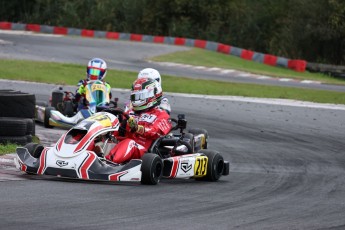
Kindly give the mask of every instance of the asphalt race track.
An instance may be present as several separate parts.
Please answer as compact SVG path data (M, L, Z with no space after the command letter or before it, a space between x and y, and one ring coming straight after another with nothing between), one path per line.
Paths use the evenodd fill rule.
M0 229L345 229L345 106L337 106L293 103L289 106L285 101L280 105L259 101L228 98L210 98L168 94L174 116L185 112L189 127L197 127L206 128L210 135L209 148L220 151L226 160L230 161L230 175L214 183L189 180L162 180L158 186L145 186L137 184L115 184L75 181L25 175L9 166L0 165L0 185ZM0 81L0 89L8 88L37 93L38 98L47 99L54 85ZM37 123L36 130L38 136L45 137L45 143L54 142L63 131L58 129L46 129ZM128 92L114 89L112 94L124 102L128 96ZM60 49L69 49L73 45L66 41L66 45L61 45Z

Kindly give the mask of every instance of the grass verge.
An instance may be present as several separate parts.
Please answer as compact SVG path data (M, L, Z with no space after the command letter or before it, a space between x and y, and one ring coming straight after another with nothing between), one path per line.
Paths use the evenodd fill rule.
M10 144L10 143L8 144L0 144L0 155L4 155L10 153L14 153L16 152L16 148L19 146L15 144Z
M20 146L20 145L15 144L11 143L7 143L3 144L0 144L0 155L6 155L4 154L14 153L16 152L16 148ZM32 142L36 143L40 143L40 141L38 137L37 136L33 136L32 138Z
M345 104L345 93L329 91L298 88L252 84L236 83L197 79L193 79L181 77L170 76L162 74L163 82L163 88L165 92L189 93L207 95L223 95L242 96L268 98L290 99L307 101L324 103ZM19 80L67 85L76 85L77 82L85 77L85 66L81 65L31 61L15 60L1 60L0 63L0 79L8 79ZM113 88L122 88L129 89L132 82L136 79L137 73L127 71L109 70L106 79Z
M290 69L279 67L271 66L256 62L252 61L248 61L238 57L231 55L226 55L221 53L200 49L194 48L188 51L182 51L156 57L149 59L158 62L171 62L194 65L200 66L215 67L239 70L256 74L264 75L274 77L279 77L296 79L301 80L310 80L319 81L324 83L345 85L345 80L335 78L328 75L323 74L319 73L301 72L297 72Z

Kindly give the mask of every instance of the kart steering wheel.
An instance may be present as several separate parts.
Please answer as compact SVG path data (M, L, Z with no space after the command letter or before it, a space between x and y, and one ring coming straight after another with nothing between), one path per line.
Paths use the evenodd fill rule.
M124 116L125 120L128 120L129 119L129 115L127 113L126 114L122 108L117 107L115 108L109 108L102 110L102 111L110 113L116 116L117 117L118 117L120 124L124 120L123 118Z
M114 108L107 108L102 111L110 113L114 115L118 118L120 124L119 131L120 136L125 136L126 130L126 126L127 120L131 117L126 113L125 113L123 109L118 107Z

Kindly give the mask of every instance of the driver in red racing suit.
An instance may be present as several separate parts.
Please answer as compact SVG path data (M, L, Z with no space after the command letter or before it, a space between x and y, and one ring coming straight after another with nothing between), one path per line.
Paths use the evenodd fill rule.
M121 137L118 132L113 134L119 139L122 139L110 152L105 158L116 163L123 163L133 159L140 159L156 139L169 133L172 127L172 126L169 120L169 115L166 111L159 108L159 102L162 96L162 90L156 80L147 78L140 78L133 83L131 95L131 102L133 106L133 112L127 120L125 130L125 136Z

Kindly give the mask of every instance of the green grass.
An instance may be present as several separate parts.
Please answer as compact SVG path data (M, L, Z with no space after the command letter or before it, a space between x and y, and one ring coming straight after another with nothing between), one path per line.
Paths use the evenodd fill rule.
M16 152L16 148L20 146L19 145L10 143L5 143L7 144L0 144L0 155L6 155L4 154L14 153ZM32 142L39 143L40 143L40 141L38 137L37 136L33 136L32 138Z
M14 144L0 144L0 155L2 155L10 153L15 153L16 151L16 149L18 145Z
M244 71L251 73L259 74L264 75L275 77L279 77L296 79L303 80L311 80L320 81L324 83L335 84L340 84L345 85L345 80L339 79L323 74L319 73L301 72L297 72L293 70L281 67L271 66L256 62L246 60L232 55L228 55L216 52L200 49L195 48L188 51L184 51L172 53L165 55L151 58L151 60L159 62L171 62L210 67L217 67L227 69L232 69Z
M68 85L76 85L80 79L85 79L86 75L86 67L81 65L73 64L69 64L46 62L31 61L19 60L14 60L0 59L0 68L4 68L3 69L0 74L0 78L3 79L19 80L35 82L51 83L55 84ZM107 74L107 80L113 87L124 88L129 88L130 82L133 81L136 77L132 72L110 70Z
M254 84L247 84L216 81L209 80L193 79L181 77L168 76L161 72L163 80L163 88L165 92L171 92L188 93L208 95L222 95L243 96L267 98L276 98L301 100L315 102L326 103L345 104L345 93L329 91L295 88L289 87L269 86ZM59 84L75 85L81 79L85 78L85 66L80 65L30 61L16 60L0 60L0 79L8 79ZM127 71L109 70L106 79L113 88L122 88L129 89L132 82L136 79L137 73Z
M169 82L164 84L163 89L169 92L177 92L184 93L184 92L196 94L211 95L245 96L246 97L271 98L290 99L323 103L345 104L345 93L341 92L326 91L322 90L304 89L288 87L274 86L270 86L254 84L231 83L216 81L192 80L185 78L180 78L179 81L173 81L174 77L165 76L164 82ZM191 83L193 87L190 86Z

